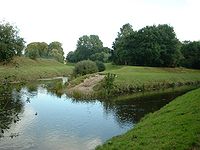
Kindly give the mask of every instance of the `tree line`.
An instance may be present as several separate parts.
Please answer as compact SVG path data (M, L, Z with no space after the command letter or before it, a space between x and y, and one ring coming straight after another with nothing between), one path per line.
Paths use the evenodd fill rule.
M44 42L35 42L29 43L26 47L24 38L20 37L19 34L19 29L16 27L6 22L0 22L0 62L9 62L15 56L21 56L23 55L32 59L43 58L48 58L55 59L58 61L63 63L64 61L64 53L61 42L56 41L52 42L49 44L48 44Z
M70 62L76 62L89 59L91 60L110 61L117 65L131 65L142 66L165 67L176 67L181 66L191 68L200 68L200 41L188 41L180 42L172 26L165 24L159 25L147 26L137 31L132 28L133 27L129 23L122 26L113 44L111 49L103 47L103 45L101 41L97 35L83 36L78 40L76 50L73 52L69 52L66 59ZM98 57L104 52L104 57Z
M114 42L113 45L113 62L117 64L124 65L129 65L150 66L173 67L178 66L181 58L181 53L179 47L179 41L176 37L176 35L172 27L168 25L148 26L145 27L137 31L133 30L131 25L129 24L125 24L120 30L117 37Z
M60 62L63 62L64 60L64 52L62 46L63 45L59 42L57 41L53 41L55 42L51 42L48 46L48 44L44 42L33 42L27 45L27 47L25 49L25 54L24 52L25 56L26 56L32 59L41 58L50 58L55 59Z
M112 62L118 65L130 65L145 66L168 67L174 67L181 66L191 68L196 68L200 69L200 41L187 41L181 42L176 36L176 34L172 26L165 24L159 25L147 26L143 28L135 31L129 23L123 25L120 29L114 42L113 41L112 49L103 46L103 43L100 39L98 35L83 35L78 39L75 51L71 51L67 54L66 59L69 62L75 63L84 60L88 60L106 62ZM33 59L40 58L52 58L63 63L64 59L64 53L61 42L56 41L52 42L48 44L44 42L33 42L25 46L25 42L23 38L19 36L19 32L18 28L13 26L8 23L0 23L0 61L9 61L15 56L19 56L23 55L29 57Z
M174 67L181 66L191 68L200 68L200 41L192 41L194 42L188 41L180 42L177 38L174 29L170 26L166 24L155 26L156 25L151 26L147 26L135 32L130 24L124 24L120 30L118 35L113 44L112 56L112 60L115 64L122 65L134 65L145 66L168 67Z

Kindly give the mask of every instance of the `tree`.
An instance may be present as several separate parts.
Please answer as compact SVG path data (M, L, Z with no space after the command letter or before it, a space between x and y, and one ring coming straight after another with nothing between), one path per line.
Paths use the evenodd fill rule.
M181 57L182 56L180 50L180 43L176 36L175 31L174 33L173 27L163 24L165 25L151 26L147 26L143 28L136 32L132 32L131 27L130 25L123 26L118 34L118 36L113 44L113 48L114 48L112 55L114 63L118 64L127 65L125 64L131 65L154 66L174 67L179 65ZM128 29L124 30L125 26ZM127 32L128 30L129 29L130 32Z
M25 51L25 56L27 56L33 59L35 59L39 57L42 58L48 58L48 44L44 42L31 42L33 43L29 43L26 48Z
M62 47L62 43L61 43L57 41L53 41L55 42L51 42L48 47L48 54L50 57L51 58L55 58L57 61L62 62L64 61L64 52Z
M77 62L82 60L93 59L91 60L96 60L96 56L103 55L99 53L106 52L108 49L103 47L103 44L98 35L88 35L90 36L85 35L81 37L80 37L77 43L76 47L77 47L75 51L72 53L71 51L67 56L67 60L70 62ZM97 55L94 54L98 53ZM105 57L107 57L106 54Z
M49 54L51 50L56 49L57 49L60 54L63 55L64 55L64 52L62 47L62 43L61 43L57 41L53 41L55 42L51 42L48 47L49 51Z
M67 54L66 59L68 62L72 62L72 63L76 62L76 58L74 53L75 52L71 51Z
M54 49L50 51L49 55L52 59L53 58L59 62L63 63L64 59L63 55L58 51L60 50Z
M25 42L24 39L19 36L19 31L17 27L14 27L8 23L0 23L0 61L9 61L16 55L20 56L24 47Z
M182 57L182 55L180 51L180 41L176 38L176 34L173 28L173 27L170 26L166 24L162 25L158 25L157 27L160 35L158 40L161 48L160 57L159 59L163 62L160 66L170 67L174 67L178 66Z
M25 55L30 58L35 60L35 59L39 57L39 53L38 49L36 49L33 47L29 47L28 50L27 49Z
M38 46L39 56L43 58L47 58L48 56L48 44L44 42L38 42Z
M124 25L123 25L121 29L120 27L120 32L118 32L118 35L113 44L113 49L114 49L113 53L114 51L112 58L113 56L113 59L114 63L119 64L128 64L127 60L128 59L126 58L130 56L129 52L125 47L126 41L128 37L134 34L134 32L131 25L128 23Z
M62 44L61 43L56 41L57 42L52 42L48 45L47 43L43 42L33 42L28 44L25 50L25 56L32 58L30 59L43 58L52 58L58 61L63 63L64 59L64 52L62 46Z
M190 68L200 69L200 41L196 41L190 42L191 41L186 41L182 43L181 51L183 55L183 58L181 64L182 66Z
M96 53L101 51L103 47L103 43L102 42L97 35L91 35L89 36L85 35L81 37L80 37L77 43L77 48L75 53L79 54L76 56L78 56L78 60L84 60L89 59L92 54Z

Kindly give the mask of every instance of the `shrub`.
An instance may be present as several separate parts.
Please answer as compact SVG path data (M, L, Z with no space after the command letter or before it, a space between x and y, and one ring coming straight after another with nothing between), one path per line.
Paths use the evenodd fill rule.
M105 88L108 89L112 89L114 85L114 82L116 75L111 73L107 73L107 75L105 77Z
M116 75L111 73L107 73L107 74L104 79L103 86L103 87L106 91L105 94L109 95L114 87L114 83Z
M84 75L93 73L98 72L98 68L95 62L88 60L84 60L79 62L75 65L75 67L73 72L75 76L75 77L79 75Z
M104 71L105 70L105 66L103 62L99 61L96 61L96 64L98 68L99 72Z

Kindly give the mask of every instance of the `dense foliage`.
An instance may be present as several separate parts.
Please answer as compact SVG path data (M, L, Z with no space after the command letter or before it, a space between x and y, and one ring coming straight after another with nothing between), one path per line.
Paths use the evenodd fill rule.
M116 75L111 73L107 73L102 84L103 84L103 88L106 90L104 91L106 95L112 94L111 93L111 92L114 87L114 83L116 76Z
M27 45L26 49L25 50L25 56L26 56L32 59L35 59L39 57L42 58L51 58L55 59L60 62L63 62L64 60L64 52L62 46L63 45L59 42L55 41L56 42L52 42L48 45L47 43L43 42L33 42Z
M77 47L75 51L73 52L69 52L66 58L68 62L76 62L89 59L94 61L98 60L99 61L107 62L110 55L110 53L109 55L110 49L106 47L103 47L103 44L99 37L100 36L95 35L91 35L89 36L85 35L81 37L80 37L77 43Z
M75 67L73 73L75 77L80 75L84 75L93 73L98 72L98 68L95 62L94 62L90 60L84 60L79 62L75 65Z
M105 70L106 68L103 62L99 61L96 61L96 64L98 68L98 71L101 72Z
M189 42L188 40L188 42L184 42L182 45L181 51L183 55L184 59L183 58L182 63L181 65L185 67L192 68L200 69L200 41Z
M118 34L118 36L113 44L113 61L115 64L126 65L132 65L153 66L157 66L174 67L179 65L181 57L182 56L180 52L180 43L178 39L177 40L176 35L172 27L168 25L164 24L165 25L151 26L147 26L143 28L138 31L133 31L132 27L130 24L126 24L124 25L123 25Z
M20 56L24 47L24 43L25 43L24 39L20 37L18 33L18 29L17 28L12 26L11 24L7 23L0 23L0 61L9 61L16 55Z
M74 63L84 60L88 60L104 62L112 61L114 64L121 65L130 65L168 67L173 67L180 66L199 69L200 67L200 41L192 41L194 42L187 41L182 43L176 38L176 34L172 26L166 24L160 25L147 26L137 31L133 29L129 23L122 26L119 31L117 37L113 43L113 49L104 46L98 35L84 35L78 39L75 52L71 51L67 54L66 61ZM24 49L25 48L24 55L32 59L41 58L51 58L56 60L60 62L64 62L64 52L61 43L56 41L52 42L48 44L44 42L33 42L28 44L26 48L25 47L25 42L23 38L19 36L19 30L15 27L8 23L2 22L0 24L0 62L8 62L15 56L21 56ZM103 65L98 63L96 65L102 67L99 71L103 70Z

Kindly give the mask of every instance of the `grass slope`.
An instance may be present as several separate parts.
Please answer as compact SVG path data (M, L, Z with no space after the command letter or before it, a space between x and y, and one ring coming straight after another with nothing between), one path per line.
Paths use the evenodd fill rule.
M187 69L183 68L167 68L155 67L151 67L131 66L117 66L109 64L106 64L106 71L104 72L109 72L117 74L116 82L119 83L123 83L130 84L128 83L140 84L147 83L149 84L153 82L161 82L159 81L166 82L185 82L193 80L193 81L198 80L200 80L200 70Z
M200 89L197 89L177 98L173 101L158 111L152 114L150 114L145 117L132 129L123 135L118 136L113 138L109 140L101 147L97 147L97 150L108 150L112 149L119 150L128 150L132 149L141 150L155 150L159 149L165 150L174 149L178 150L193 149L199 149L200 147Z
M157 89L163 88L167 88L171 87L176 84L180 86L190 84L195 82L199 82L200 84L200 70L196 70L183 68L170 68L152 67L132 66L117 66L110 63L106 64L106 69L103 73L108 73L108 72L116 74L117 76L115 83L118 87L121 90L130 88L134 89L134 87L136 87L145 88L146 90L150 89L159 88Z
M40 78L44 78L51 77L67 75L71 73L72 71L73 66L68 66L51 59L41 59L33 60L28 58L22 57L16 57L12 62L6 65L0 64L0 81L1 81L6 77L10 76L12 81L18 82L19 81L28 81L35 80Z

